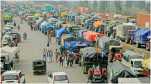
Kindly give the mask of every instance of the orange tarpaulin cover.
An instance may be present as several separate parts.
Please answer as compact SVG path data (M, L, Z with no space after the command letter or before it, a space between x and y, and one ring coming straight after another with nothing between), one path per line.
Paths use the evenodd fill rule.
M140 27L150 27L151 26L151 22L150 21L151 15L149 14L139 13L138 15L137 13L136 20L136 24Z
M84 39L86 39L88 41L96 41L97 37L97 35L100 35L100 33L89 31L85 32L83 32Z
M97 21L95 21L93 25L94 25L95 28L97 28L101 26L102 22L99 20Z

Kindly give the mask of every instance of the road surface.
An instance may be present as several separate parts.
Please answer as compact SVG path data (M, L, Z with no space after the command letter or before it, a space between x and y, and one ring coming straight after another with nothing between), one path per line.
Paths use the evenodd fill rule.
M81 67L78 67L80 66L74 64L73 67L67 67L69 68L63 67L61 67L58 63L54 62L50 63L47 64L47 74L43 75L33 75L32 66L32 61L35 59L40 59L42 58L41 54L42 56L42 50L45 46L46 48L47 40L47 36L38 31L31 31L29 26L25 22L22 24L20 24L20 19L18 18L16 18L16 21L18 25L19 23L21 27L20 33L26 32L28 34L27 39L28 40L23 41L19 44L20 48L21 49L19 54L20 56L20 62L18 64L17 63L15 68L16 70L20 70L24 73L25 73L26 82L29 83L46 83L48 82L47 77L47 76L49 72L62 71L66 72L68 74L70 82L78 83L79 81L79 83L84 82L82 83L87 82L87 76L82 73ZM52 44L50 46L51 49L54 50L55 50L56 43L53 37Z

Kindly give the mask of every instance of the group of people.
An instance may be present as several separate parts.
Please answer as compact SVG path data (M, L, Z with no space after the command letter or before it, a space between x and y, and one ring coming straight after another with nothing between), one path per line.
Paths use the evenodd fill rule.
M53 52L50 50L52 49L44 48L42 54L42 58L43 60L48 62L52 62Z
M65 66L70 67L68 66L72 67L75 61L76 64L78 64L77 59L80 57L78 55L73 53L63 52L64 53L57 52L56 57L57 62L59 62L60 66L64 67Z

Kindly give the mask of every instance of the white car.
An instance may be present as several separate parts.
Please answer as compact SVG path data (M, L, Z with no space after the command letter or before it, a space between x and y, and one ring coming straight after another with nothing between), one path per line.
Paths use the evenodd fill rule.
M48 82L51 84L61 84L59 83L68 84L69 82L69 80L67 74L64 72L52 72L54 73L50 73L48 76Z
M19 71L11 70L13 71L7 71L2 74L2 83L5 84L12 83L16 83L14 84L18 83L22 84L25 83L25 75L21 73L23 72Z

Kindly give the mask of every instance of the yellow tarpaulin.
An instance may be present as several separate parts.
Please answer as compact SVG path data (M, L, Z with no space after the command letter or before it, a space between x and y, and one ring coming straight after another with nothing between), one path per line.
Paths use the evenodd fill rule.
M101 26L102 22L99 20L98 20L94 22L93 25L96 29L97 28Z
M62 11L60 16L63 17L68 14L67 13L65 10L63 13Z

